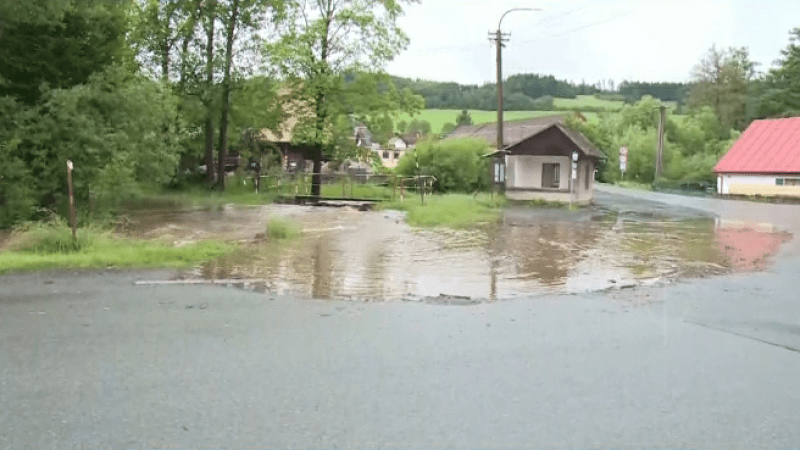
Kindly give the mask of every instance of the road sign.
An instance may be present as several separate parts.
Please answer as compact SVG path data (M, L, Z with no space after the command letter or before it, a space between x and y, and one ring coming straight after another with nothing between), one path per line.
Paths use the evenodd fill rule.
M624 173L626 170L627 166L628 152L628 148L626 147L621 147L619 151L619 157L620 171Z

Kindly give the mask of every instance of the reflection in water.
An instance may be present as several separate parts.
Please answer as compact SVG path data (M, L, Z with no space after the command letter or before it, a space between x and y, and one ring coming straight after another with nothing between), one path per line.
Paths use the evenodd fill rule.
M307 232L301 239L281 242L261 242L203 266L196 275L206 278L235 278L264 279L264 289L274 292L321 298L353 298L373 300L422 299L442 294L492 300L548 292L584 292L656 279L721 274L737 270L762 270L787 238L785 234L763 231L755 237L753 231L729 230L709 218L684 221L659 220L649 217L596 211L581 216L565 211L527 220L506 221L503 225L484 230L411 229L394 213L353 213L341 211L334 214L308 214L299 218Z

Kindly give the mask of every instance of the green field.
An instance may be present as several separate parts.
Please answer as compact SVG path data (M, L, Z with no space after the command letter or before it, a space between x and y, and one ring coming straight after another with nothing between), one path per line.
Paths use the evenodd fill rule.
M456 117L460 114L461 110L439 109L428 109L415 116L418 120L427 120L431 125L431 130L435 133L441 131L443 125L448 122L454 123ZM506 111L503 116L506 121L522 120L535 117L558 116L564 116L572 113L571 111ZM469 110L471 116L474 124L496 123L497 115L496 111L491 111ZM584 113L588 120L593 122L599 120L599 113ZM399 117L398 121L403 120L407 122L412 118L409 115L405 114Z
M554 101L554 106L557 108L569 109L592 108L604 108L609 111L618 111L624 106L624 102L620 101L605 100L599 99L592 95L578 95L575 99L555 98Z

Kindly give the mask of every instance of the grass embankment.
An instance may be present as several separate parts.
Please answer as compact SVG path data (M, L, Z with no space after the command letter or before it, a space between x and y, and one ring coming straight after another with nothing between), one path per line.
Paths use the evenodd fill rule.
M645 191L651 191L653 190L650 184L641 183L633 181L619 181L614 183L614 185L620 187L628 189L640 190Z
M489 194L480 194L476 196L465 194L444 194L440 195L426 196L424 205L422 205L419 196L410 195L402 203L398 200L384 203L381 208L403 211L407 212L406 220L409 225L423 227L443 226L457 228L463 228L472 226L497 222L500 217L502 207L505 203L505 199L500 196L496 196L492 199Z
M62 223L57 223L31 225L15 230L4 245L6 251L0 252L0 273L58 268L175 268L188 267L218 257L236 249L235 245L218 241L205 241L178 247L164 243L145 241L136 241L115 236L111 231L94 226L78 229L78 241L73 242L70 228Z

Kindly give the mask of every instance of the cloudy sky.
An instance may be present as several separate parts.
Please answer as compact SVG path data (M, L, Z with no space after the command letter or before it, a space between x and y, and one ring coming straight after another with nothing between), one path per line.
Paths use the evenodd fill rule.
M687 81L692 68L710 46L748 46L753 60L761 64L760 71L768 69L788 43L789 30L800 25L800 0L422 0L407 7L400 24L411 40L409 47L388 66L389 73L400 76L477 84L495 80L495 50L487 37L489 30L495 30L502 13L513 7L541 8L542 12L512 12L503 20L502 30L512 34L503 54L504 76L520 73L552 74L561 79L594 83L601 79L657 81Z

